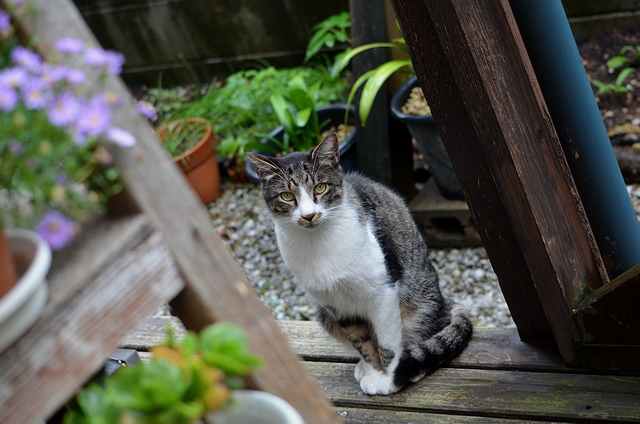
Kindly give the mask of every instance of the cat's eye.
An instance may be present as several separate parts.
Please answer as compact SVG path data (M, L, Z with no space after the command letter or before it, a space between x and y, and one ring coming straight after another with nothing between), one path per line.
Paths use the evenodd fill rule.
M325 192L327 190L328 186L326 183L318 183L314 188L314 193L317 194L321 194Z
M280 195L280 197L283 201L288 202L293 201L294 199L294 194L290 192L282 192Z

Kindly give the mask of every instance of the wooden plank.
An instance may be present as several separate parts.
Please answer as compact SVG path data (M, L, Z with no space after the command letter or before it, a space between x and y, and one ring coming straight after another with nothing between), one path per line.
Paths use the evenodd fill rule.
M154 135L147 121L135 111L135 103L128 90L119 78L109 76L106 80L107 87L117 93L124 102L114 114L115 125L131 132L138 140L136 146L130 149L118 149L113 152L114 161L126 183L127 196L134 201L132 208L144 211L158 230L162 233L184 280L186 287L173 302L174 310L188 329L198 330L208 324L221 320L234 322L245 330L250 341L250 349L264 358L266 366L252 374L252 379L259 388L284 398L298 410L307 423L338 423L338 417L288 345L267 308L262 304L247 281L246 277L213 226L205 209L178 169L172 162ZM40 36L38 48L45 56L51 52L49 42L64 36L72 36L94 45L99 45L71 0L26 0L26 4L38 6L38 14L25 22L26 31Z
M618 377L576 374L558 374L487 370L478 370L442 368L427 376L417 383L391 396L368 396L363 394L353 375L353 365L325 362L307 362L308 368L318 381L326 396L333 401L337 408L350 407L373 409L391 409L405 411L507 418L528 420L598 422L640 422L640 377Z
M460 356L443 366L450 367L463 368L511 369L524 370L550 370L562 372L571 372L569 368L565 367L556 347L549 343L527 343L520 341L515 328L475 328L473 337L469 345ZM324 361L356 363L359 359L358 354L352 349L340 343L324 332L319 323L308 321L278 321L279 326L288 339L291 346L305 361Z
M70 256L71 266L78 272L70 273L53 271L50 275L52 298L59 300L48 303L42 315L30 330L0 357L0 422L31 424L52 414L78 390L102 365L124 334L182 288L182 283L175 265L160 233L148 231L143 225L139 230L148 236L139 238L136 244L123 243L118 256L109 258L109 264L98 260L90 269ZM69 284L64 299L59 298L55 292ZM82 252L82 243L75 245L76 249ZM60 281L62 275L74 278ZM119 229L110 227L111 232Z
M169 316L156 316L151 317L140 323L119 342L119 347L123 349L134 349L138 351L144 352L155 346L163 343L167 340L166 333L167 327L171 327L174 335L177 339L181 339L187 331L181 322L177 317Z
M531 424L540 423L540 421L503 419L501 418L468 416L399 411L395 410L386 410L355 408L336 408L342 418L345 424L368 424L372 423L383 424L419 424L423 423L438 424L472 424L476 423L480 424Z
M581 298L583 288L598 289L606 277L600 255L594 252L583 212L556 134L507 1L503 0L437 1L418 1L394 0L394 6L406 39L415 69L473 214L506 298L518 327L522 317L515 318L521 309L535 309L535 326L544 331L538 303L530 294L536 291L564 359L573 366L588 366L588 361L579 346L580 334L571 316L571 310ZM514 274L501 275L506 268L512 271L510 263L527 264L518 274L531 273L531 278L513 280ZM510 244L504 245L504 229Z
M523 370L544 370L558 372L580 372L581 370L569 368L565 366L555 345L550 343L528 343L520 341L515 328L476 328L471 342L461 355L443 366L457 368L474 368ZM278 325L294 351L305 361L320 361L354 363L359 362L359 356L355 350L337 341L326 333L316 321L296 321L280 320ZM148 319L140 324L121 341L119 347L141 351L146 351L165 340L165 327L171 324L177 336L181 338L185 331L177 317L160 316Z
M638 264L609 283L587 297L574 314L584 332L583 338L586 343L601 344L633 345L640 346L640 308L630 307L630 299L640 299L640 264Z

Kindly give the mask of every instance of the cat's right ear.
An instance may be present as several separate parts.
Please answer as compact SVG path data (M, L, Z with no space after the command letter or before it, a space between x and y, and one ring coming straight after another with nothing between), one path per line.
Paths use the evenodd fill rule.
M261 180L267 179L271 176L275 175L278 171L278 167L273 163L269 157L258 154L254 154L247 152L246 154L249 159L253 165L258 175Z

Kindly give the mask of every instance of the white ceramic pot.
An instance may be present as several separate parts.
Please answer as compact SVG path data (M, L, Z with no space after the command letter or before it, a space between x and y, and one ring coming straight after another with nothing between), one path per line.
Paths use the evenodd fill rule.
M11 252L16 264L19 279L15 286L0 299L0 352L2 352L31 327L43 310L48 294L48 287L45 279L51 263L51 250L49 246L36 232L20 229L5 230Z
M305 424L299 413L288 403L282 399L267 392L251 390L233 390L232 395L237 404L234 409L212 413L206 416L205 423L210 424Z

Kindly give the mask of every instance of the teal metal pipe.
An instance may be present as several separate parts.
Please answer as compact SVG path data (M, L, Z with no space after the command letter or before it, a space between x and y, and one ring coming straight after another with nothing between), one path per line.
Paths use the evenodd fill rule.
M640 262L640 227L591 88L561 0L510 0L510 4L565 154L601 254L612 277L616 277Z

